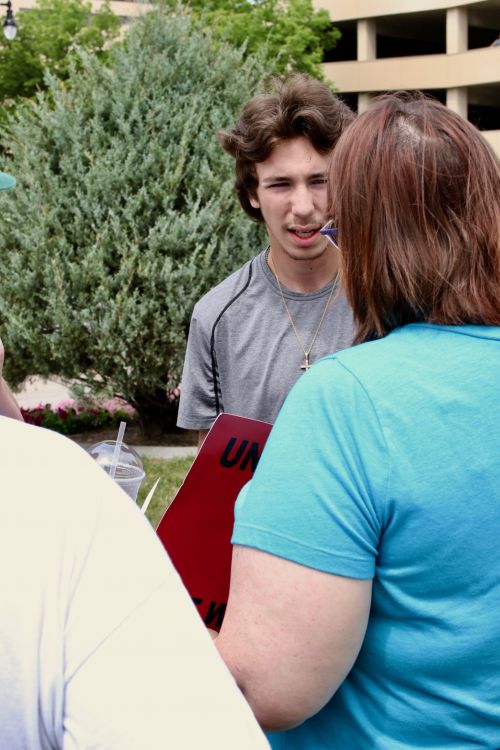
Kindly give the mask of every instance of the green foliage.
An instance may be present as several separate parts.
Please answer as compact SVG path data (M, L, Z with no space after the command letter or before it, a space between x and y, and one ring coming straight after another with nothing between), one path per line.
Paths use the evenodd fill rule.
M248 53L252 53L265 46L270 71L277 74L286 73L291 71L307 73L319 79L324 79L321 64L324 52L335 48L341 33L332 26L328 12L324 9L314 10L311 0L191 0L187 4L196 13L203 15L209 28L213 31L237 46L245 44ZM166 0L171 6L175 6L176 0Z
M95 393L119 394L138 409L141 420L150 427L163 420L169 403L164 390L179 383L190 313L198 297L260 249L260 228L244 218L233 191L233 163L217 143L216 131L233 123L244 101L261 88L266 64L257 56L247 56L243 65L243 53L195 29L188 14L166 15L154 10L135 23L122 46L115 47L106 66L89 54L81 53L83 71L71 74L69 87L51 77L49 97L43 95L21 107L11 125L9 142L13 162L1 165L16 176L18 187L0 196L2 216L0 298L0 331L6 347L6 377L15 387L29 375L57 374L68 380L80 379Z
M163 460L143 457L142 459L146 476L140 488L137 499L137 503L141 507L149 491L158 477L160 480L147 510L146 514L153 527L157 527L165 511L170 504L183 481L190 467L194 457L169 459Z
M15 41L7 41L0 34L0 101L9 108L16 102L8 101L20 97L30 97L46 87L43 76L46 70L63 80L69 76L70 66L80 59L74 53L77 46L99 55L105 54L105 46L118 35L121 20L111 12L109 2L104 2L96 13L91 15L91 0L38 0L36 7L15 14L18 31Z

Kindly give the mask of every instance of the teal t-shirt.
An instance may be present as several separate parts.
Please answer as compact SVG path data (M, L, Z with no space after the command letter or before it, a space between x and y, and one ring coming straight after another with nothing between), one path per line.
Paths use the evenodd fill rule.
M349 676L326 707L298 728L271 736L273 747L285 750L445 750L492 750L500 748L500 328L476 326L450 327L417 324L398 329L379 341L364 344L321 360L294 386L271 433L255 475L238 500L233 540L323 571L350 577L374 579L371 613L361 652Z

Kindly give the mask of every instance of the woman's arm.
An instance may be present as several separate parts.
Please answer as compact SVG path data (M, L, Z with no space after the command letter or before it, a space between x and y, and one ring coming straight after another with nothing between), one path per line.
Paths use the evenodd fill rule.
M4 347L0 338L0 416L8 417L23 421L22 415L16 400L6 383L3 377L4 351Z
M278 731L296 726L319 711L334 694L353 666L364 638L370 608L372 579L354 579L318 571L248 547L234 546L229 602L221 631L215 643L262 727L268 731Z

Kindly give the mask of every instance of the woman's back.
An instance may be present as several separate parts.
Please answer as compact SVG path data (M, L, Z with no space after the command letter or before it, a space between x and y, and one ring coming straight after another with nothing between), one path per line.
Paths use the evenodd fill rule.
M300 727L272 739L276 749L286 736L286 750L357 749L390 750L500 748L500 556L497 551L500 534L500 410L500 328L480 326L448 327L417 324L399 328L382 340L367 343L322 360L293 389L273 431L258 470L259 488L251 487L239 519L259 539L266 540L266 549L289 559L334 574L354 578L373 577L372 606L362 649L348 677L328 704ZM307 480L309 494L305 492L304 466L311 467ZM297 440L296 424L300 424L301 441ZM277 470L286 463L286 476Z
M339 361L353 373L373 404L373 419L358 427L367 439L372 429L380 429L387 452L376 469L372 453L367 472L380 471L384 495L373 499L380 528L371 615L363 646L354 669L333 700L335 747L491 748L500 746L500 557L498 549L500 521L500 328L475 326L445 327L415 324L398 329L383 340L355 348L339 356ZM358 445L363 452L363 434L359 434Z

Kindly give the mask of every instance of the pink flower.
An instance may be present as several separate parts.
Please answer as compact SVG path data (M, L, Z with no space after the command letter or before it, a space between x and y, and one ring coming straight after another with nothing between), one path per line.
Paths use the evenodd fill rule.
M62 412L66 413L71 410L76 414L78 413L78 408L74 400L70 399L64 399L59 402L56 407L51 407L53 412L58 413L62 416Z
M101 407L106 410L111 414L116 413L114 412L119 411L129 415L130 417L134 417L136 414L136 410L125 400L119 397L115 397L102 403Z

